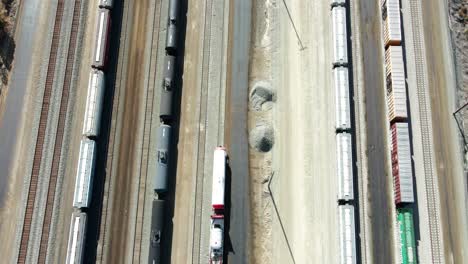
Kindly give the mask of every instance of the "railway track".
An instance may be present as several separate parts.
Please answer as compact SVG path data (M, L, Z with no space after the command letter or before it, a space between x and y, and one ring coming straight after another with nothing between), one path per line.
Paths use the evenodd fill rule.
M204 3L204 17L203 42L203 55L202 62L199 66L198 70L201 74L202 78L201 82L199 124L203 124L203 128L199 126L199 131L197 149L197 169L195 187L194 226L192 250L192 263L200 263L200 258L202 239L202 222L203 213L202 215L203 202L204 180L205 149L206 137L206 129L208 125L207 110L208 81L209 69L210 46L211 32L211 11L213 2L205 0Z
M427 74L425 70L426 61L424 55L424 41L422 38L422 21L421 6L419 1L414 0L409 1L411 17L411 23L413 34L413 44L414 53L416 74L418 103L420 119L420 124L422 145L426 195L428 211L429 223L432 257L432 263L442 263L440 234L439 221L439 216L437 208L437 186L434 175L432 159L431 137L430 133L431 129L429 113L430 110L428 106L426 93L427 91Z
M46 78L44 94L39 123L39 127L33 161L33 165L32 169L22 233L21 236L19 253L17 263L26 263L28 252L28 246L32 230L31 229L34 213L34 206L37 196L39 175L41 168L41 164L50 106L57 59L57 55L61 34L60 34L65 2L64 0L59 0L58 2L52 39L51 49ZM71 31L66 64L64 82L55 141L49 182L48 187L44 217L42 227L38 258L37 263L46 263L47 251L56 187L60 162L61 162L61 152L66 118L68 110L68 101L73 69L79 18L81 9L81 0L76 0L74 6Z

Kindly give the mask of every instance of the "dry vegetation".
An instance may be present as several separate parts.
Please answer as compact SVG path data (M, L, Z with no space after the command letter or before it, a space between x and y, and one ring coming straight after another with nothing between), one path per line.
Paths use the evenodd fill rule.
M14 20L15 18L17 6L17 0L1 0L0 3L0 75L1 81L5 86L8 81L8 74L11 69L13 58L15 46L13 35ZM0 91L1 94L1 88Z

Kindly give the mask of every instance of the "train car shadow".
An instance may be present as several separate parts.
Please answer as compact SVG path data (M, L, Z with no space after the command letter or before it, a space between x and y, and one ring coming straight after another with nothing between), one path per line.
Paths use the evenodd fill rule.
M84 252L84 263L95 263L97 256L97 248L99 237L100 226L102 219L102 215L103 199L105 183L107 177L110 172L106 170L109 144L112 115L114 100L116 77L118 58L120 43L120 37L122 25L123 11L123 1L114 1L114 6L111 12L112 23L111 24L107 68L104 70L105 74L105 87L100 128L100 136L96 139L97 145L97 152L95 172L93 182L92 195L91 204L87 211L88 215L88 222ZM95 15L94 12L88 15ZM89 69L91 69L91 65L88 65ZM91 25L93 28L95 25Z
M223 263L228 263L228 254L232 253L232 255L236 253L233 247L232 241L231 241L229 233L230 229L231 209L231 190L232 176L232 172L229 163L228 164L226 168L225 187L225 211L224 220L225 218L224 227L224 231L225 235L224 240L224 258Z
M164 230L162 235L161 254L161 264L170 264L172 261L172 244L174 227L173 220L175 208L176 192L176 180L178 160L178 150L180 123L181 102L183 86L183 74L185 50L185 42L187 18L186 17L188 4L187 0L180 0L180 10L179 17L180 15L179 42L177 55L177 64L175 72L176 78L175 90L173 100L173 113L174 119L169 123L172 127L172 134L170 151L169 174L168 188L167 193L158 197L158 199L166 200L166 206L164 224Z

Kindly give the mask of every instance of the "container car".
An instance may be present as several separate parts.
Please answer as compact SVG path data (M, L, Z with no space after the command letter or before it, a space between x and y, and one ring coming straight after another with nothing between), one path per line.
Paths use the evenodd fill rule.
M338 205L339 217L339 232L340 254L340 264L356 264L356 242L354 208L352 205Z
M396 204L405 203L410 203L414 202L413 182L412 161L410 147L410 141L408 123L395 123L391 125L392 141L392 150L391 154L392 160L392 171L394 182L394 186L395 200Z
M112 9L113 5L113 0L99 0L99 7L102 8Z
M212 208L215 213L224 211L225 195L225 178L227 158L227 153L225 148L220 146L215 149L214 154L213 166L212 189Z
M398 209L397 221L399 226L399 236L397 236L398 244L400 250L400 254L401 261L400 263L406 264L410 264L417 263L417 250L415 242L414 230L413 219L413 215L412 210L408 209Z
M345 7L337 6L332 9L332 23L333 33L332 31L333 39L333 64L336 68L336 66L346 66L348 63L347 39L346 20L346 11Z
M167 27L166 38L166 51L169 53L174 55L177 51L178 47L178 27L180 27L179 14L180 10L179 9L180 5L179 4L179 0L170 0L169 7L168 23Z
M96 146L95 141L85 138L81 139L80 147L79 158L78 162L76 180L74 195L73 206L77 208L85 208L89 207L91 201L92 187L94 173L96 154Z
M86 235L87 215L83 212L73 212L72 214L68 241L66 263L69 264L79 264L84 263L84 251Z
M110 34L109 36L110 30L110 25L111 21L110 16L110 11L107 9L98 9L96 36L93 55L92 64L93 68L104 69L107 61L107 54L109 42Z
M150 237L149 250L148 263L154 264L158 264L162 263L161 260L161 245L164 234L164 228L165 202L162 200L153 200L152 205L152 212Z
M158 130L158 136L156 149L157 153L156 169L156 173L153 178L153 189L158 193L163 193L167 191L168 185L169 170L170 151L170 147L171 131L172 129L170 125L161 124Z
M383 28L384 40L385 47L392 45L396 46L401 44L402 39L401 28L400 7L399 0L385 0L382 5L382 18L384 22Z
M335 90L335 127L337 131L347 130L351 129L351 123L350 112L351 114L350 106L349 83L348 69L344 67L337 67L333 69L333 78Z
M336 6L345 6L346 2L346 0L331 0L331 4L332 8Z
M338 186L338 200L349 201L354 199L353 176L353 166L352 147L351 134L347 133L336 133L337 157L337 164Z
M92 69L90 73L87 96L85 112L83 124L83 130L82 132L84 136L91 138L99 136L99 133L101 118L105 85L104 73L100 70Z
M176 57L170 55L166 55L164 65L163 79L162 86L162 90L160 102L160 118L164 120L168 120L172 118L172 108L173 94L175 83L175 71Z
M210 258L210 264L222 264L224 256L224 215L214 215L211 217L210 236L210 250L209 254Z
M386 71L386 84L387 94L388 116L390 122L397 121L402 121L408 118L406 89L405 74L403 55L403 51L401 46L389 46L385 53Z

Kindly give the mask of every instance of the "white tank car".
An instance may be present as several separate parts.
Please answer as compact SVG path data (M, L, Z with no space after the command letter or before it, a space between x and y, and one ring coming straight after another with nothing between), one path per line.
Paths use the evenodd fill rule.
M99 7L102 8L112 9L113 5L113 0L99 0Z
M227 153L225 147L217 147L214 152L213 171L212 199L212 209L215 211L220 210L224 210L225 196L225 175L226 169Z

